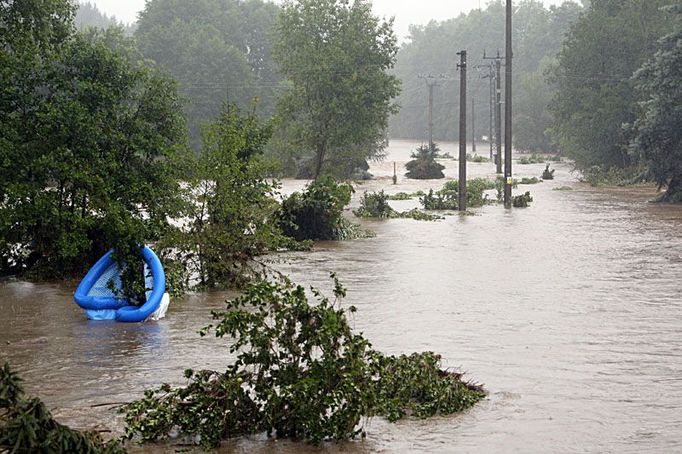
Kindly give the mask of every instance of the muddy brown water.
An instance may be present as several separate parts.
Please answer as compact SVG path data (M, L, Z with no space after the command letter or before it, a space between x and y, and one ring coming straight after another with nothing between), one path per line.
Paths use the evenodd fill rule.
M485 384L490 397L466 414L390 424L377 418L369 423L369 437L364 441L318 447L257 437L227 442L221 452L682 452L682 208L647 203L656 195L652 188L594 189L577 182L568 164L556 164L556 180L519 188L518 192L530 190L536 199L530 208L506 211L498 205L478 209L475 216L449 216L439 223L398 220L362 222L377 233L376 239L318 244L313 252L285 254L271 258L273 265L300 283L331 289L328 273L335 270L349 290L345 303L359 307L353 322L380 350L394 354L428 350L442 353L445 365L467 371L466 377ZM128 325L87 321L72 299L72 285L38 284L9 280L0 284L0 361L8 360L24 378L29 393L42 397L62 423L120 434L123 425L112 404L139 398L144 389L168 382L181 385L183 368L222 369L230 360L223 341L200 337L195 333L210 321L209 312L233 294L223 293L196 294L172 302L168 317L162 322ZM353 204L364 190L410 191L441 187L442 181L415 182L402 179L392 186L393 159L404 163L414 143L393 141L388 160L371 168L377 179L358 187ZM545 165L515 165L515 177L539 176ZM493 176L493 164L469 164L470 175ZM391 203L401 211L418 205L415 200ZM165 452L168 446L147 446L133 451ZM445 175L454 178L458 163L449 161ZM296 190L302 183L286 181L284 191ZM572 186L572 191L553 191L559 186ZM443 147L454 155L454 144Z

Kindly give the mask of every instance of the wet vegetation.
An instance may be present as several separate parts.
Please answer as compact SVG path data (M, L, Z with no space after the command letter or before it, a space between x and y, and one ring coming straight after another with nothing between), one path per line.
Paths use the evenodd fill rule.
M71 429L55 421L45 404L39 399L26 396L18 374L11 370L9 364L5 363L0 370L0 451L4 453L73 453L96 454L122 454L126 451L118 441L105 442L99 435L93 432L83 432Z
M531 185L541 183L544 181L535 177L530 178L526 177L523 177L518 183L518 184L527 185Z
M550 169L550 164L547 164L545 170L543 171L542 178L544 180L553 180L554 178L555 169Z
M223 439L264 432L275 438L290 438L318 443L327 440L343 440L366 436L366 418L380 416L394 422L406 416L423 417L452 414L469 408L484 397L483 388L462 381L461 374L441 369L441 357L429 352L397 357L387 356L375 350L364 336L353 332L347 317L357 311L353 306L344 307L341 300L347 292L334 276L334 300L311 288L312 302L304 288L285 281L262 281L250 287L243 296L228 302L224 310L213 312L214 324L202 330L202 336L212 332L219 338L227 338L226 352L237 355L236 361L228 366L225 372L186 370L187 387L174 388L168 385L146 392L144 398L125 406L127 438L154 441L180 436L205 448L217 447Z
M446 183L441 190L435 191L431 190L419 199L425 210L458 210L459 206L459 183L457 179ZM467 181L467 206L471 208L483 206L491 202L485 191L491 190L496 188L495 183L483 178L475 178Z
M442 219L441 217L426 213L417 209L413 209L405 212L399 212L390 207L389 203L390 197L382 191L370 193L365 192L360 201L360 208L353 213L358 217L365 218L392 219L397 218L407 218L417 220L432 221Z
M526 192L526 193L519 195L513 197L512 203L513 207L518 208L524 208L529 206L532 201L533 203L533 198L530 193L531 192Z
M413 179L441 179L445 177L443 171L446 167L437 162L440 150L436 144L432 146L422 145L411 155L412 159L405 166L408 171L406 177Z

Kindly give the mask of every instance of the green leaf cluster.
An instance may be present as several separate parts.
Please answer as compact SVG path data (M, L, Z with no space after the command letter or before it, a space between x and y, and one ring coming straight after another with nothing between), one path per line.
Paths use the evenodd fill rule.
M282 134L282 151L290 155L279 157L283 161L304 162L312 179L329 173L346 178L355 172L367 159L380 157L386 145L389 115L396 110L392 100L399 92L399 80L388 72L394 66L397 49L397 40L392 29L392 21L383 22L372 14L371 3L365 0L286 0L277 23L274 56L280 71L286 80L285 89L278 101L278 129Z
M122 454L126 452L118 440L104 442L100 436L93 432L82 432L74 430L55 421L46 406L39 399L26 397L19 377L6 362L0 370L0 451L8 453L28 453L32 452L53 453L114 454Z
M303 192L295 192L284 200L278 215L279 225L284 235L291 237L299 241L310 240L336 240L344 236L343 232L347 226L347 222L343 217L343 211L350 202L353 189L350 184L336 182L332 177L323 177L310 183Z
M443 171L446 167L436 161L439 157L440 150L436 144L430 145L421 145L416 151L411 154L412 160L407 163L405 167L408 171L406 174L407 177L413 179L441 179L445 177Z
M409 211L399 212L390 207L388 201L392 199L383 191L369 193L365 192L360 200L360 208L354 211L355 216L362 218L370 218L389 219L398 218L419 220L432 221L442 219L441 217L432 215L424 212L417 209L413 209ZM400 200L407 200L405 199L397 199Z
M212 313L216 324L202 330L202 336L212 330L218 338L230 338L229 352L238 356L224 373L187 371L188 387L174 388L167 385L146 393L144 398L125 407L128 438L140 437L144 441L164 440L174 432L206 448L217 447L222 439L264 432L273 437L298 439L317 443L327 440L346 440L365 435L363 417L383 416L394 421L406 416L425 417L450 414L467 409L484 397L482 388L462 382L459 374L441 370L439 356L429 353L397 357L388 357L374 350L368 340L351 329L348 317L357 311L354 307L342 308L341 301L347 292L333 275L335 300L330 300L315 289L310 290L316 301L312 304L305 289L287 282L260 282L251 286L243 296L228 302L225 310Z
M419 199L425 210L458 210L459 206L459 180L452 180L445 183L442 189L437 191L430 190L429 193ZM496 183L483 178L474 178L467 181L467 207L480 207L490 203L489 197L485 192L489 190L496 189Z

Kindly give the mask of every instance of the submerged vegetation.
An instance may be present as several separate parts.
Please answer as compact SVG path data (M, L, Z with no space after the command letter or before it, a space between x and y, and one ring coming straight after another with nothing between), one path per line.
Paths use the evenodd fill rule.
M437 162L440 150L436 144L431 145L433 146L421 145L411 156L413 159L406 164L407 173L406 176L412 179L441 179L445 177L443 171L446 167Z
M32 453L36 452L51 453L117 454L122 454L126 451L118 441L105 442L99 435L93 432L83 432L74 430L55 421L51 413L40 399L27 397L21 385L21 380L6 362L0 370L0 451L10 453Z
M530 192L526 192L526 193L519 195L513 197L512 203L513 207L518 208L523 208L528 207L533 200L532 196L531 196Z
M212 332L219 338L229 338L226 351L237 358L224 372L186 370L187 386L176 388L166 385L146 392L143 398L124 407L127 437L150 441L162 440L179 435L206 448L217 447L223 439L264 432L275 438L292 438L317 443L327 440L344 440L366 436L364 419L379 416L394 422L406 416L423 417L452 414L469 408L485 396L481 387L463 382L460 374L441 369L441 357L429 352L397 357L387 356L375 350L364 336L353 332L347 317L357 311L352 305L344 309L341 301L347 292L334 276L334 301L325 297L316 289L311 289L316 301L311 302L305 289L285 281L270 282L261 281L251 286L244 295L227 303L225 309L213 313L215 324L201 330L202 336Z
M399 212L393 209L387 202L392 199L382 191L370 193L365 192L360 201L360 208L353 213L358 217L365 218L391 219L393 218L406 218L418 220L432 221L442 219L441 217L425 213L417 209L413 209L405 212Z
M435 191L431 190L419 199L425 210L458 210L459 206L459 184L458 180L447 181L441 190ZM486 179L480 178L476 178L467 181L467 206L471 208L483 206L491 202L485 191L491 190L496 188L495 183Z
M547 164L545 170L543 171L542 178L544 180L553 180L554 178L555 169L550 169L550 164Z

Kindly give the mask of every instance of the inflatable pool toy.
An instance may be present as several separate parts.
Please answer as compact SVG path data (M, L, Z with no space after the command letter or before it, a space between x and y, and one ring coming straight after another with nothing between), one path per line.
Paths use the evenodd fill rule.
M104 255L90 270L80 283L75 293L74 298L77 304L85 311L88 318L92 320L114 320L120 322L140 322L150 319L157 320L164 317L169 303L169 297L165 290L165 274L160 260L150 248L146 246L142 248L142 253L145 264L144 269L146 293L146 302L141 306L131 306L129 301L120 295L122 285L119 266L112 258L113 250Z

